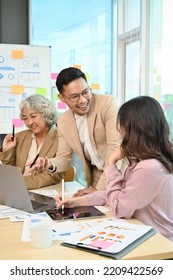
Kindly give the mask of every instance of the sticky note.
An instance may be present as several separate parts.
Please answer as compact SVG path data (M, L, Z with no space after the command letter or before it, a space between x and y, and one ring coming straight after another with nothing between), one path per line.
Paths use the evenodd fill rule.
M87 79L88 82L90 79L90 75L89 74L85 74L85 75Z
M158 75L156 77L156 83L161 83L161 77L162 76Z
M93 242L92 242L88 245L90 245L97 248L104 249L105 249L115 244L113 242L109 242L102 240L98 240Z
M58 75L58 73L51 73L51 78L52 80L56 80L56 79Z
M55 100L59 100L59 97L57 93L56 92L54 96Z
M58 102L57 106L58 104L58 109L67 109L67 105L66 104L62 102Z
M23 50L12 50L12 59L23 59L24 58L24 54Z
M77 68L81 70L82 68L83 67L79 64L73 64L73 67Z
M15 127L23 127L24 125L24 123L21 119L17 118L13 118L12 121L12 125L15 125Z
M91 88L94 90L100 90L100 84L96 83L92 83L94 84L91 84Z
M24 91L24 86L22 85L12 85L11 91L13 92L11 93L18 94L22 94Z
M165 103L164 105L163 103L163 108L166 110L170 109L170 104L169 103Z
M36 94L40 94L44 96L48 95L47 94L47 89L45 88L36 88Z

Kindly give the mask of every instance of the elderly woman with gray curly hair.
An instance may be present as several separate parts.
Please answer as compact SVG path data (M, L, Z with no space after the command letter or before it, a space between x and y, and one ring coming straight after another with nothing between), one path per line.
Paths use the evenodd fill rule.
M33 162L34 158L39 154L41 156L50 158L55 156L58 148L58 134L56 125L57 115L57 111L55 107L48 99L41 95L32 95L21 101L20 106L20 116L27 128L27 129L19 132L15 135L13 140L10 133L5 136L0 153L0 159L3 164L12 165L20 167L26 183L28 189L34 189L44 187L49 185L56 184L60 182L64 174L62 173L52 173L45 171L39 170L35 170L29 173L29 166L26 166L26 162Z

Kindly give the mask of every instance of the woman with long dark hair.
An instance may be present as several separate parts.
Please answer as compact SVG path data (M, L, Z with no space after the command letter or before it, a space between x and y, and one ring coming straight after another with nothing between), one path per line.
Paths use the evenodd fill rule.
M150 225L167 238L173 241L173 209L172 205L173 197L173 147L169 138L170 134L169 127L164 115L161 105L153 98L146 96L141 96L130 100L123 104L118 111L117 126L122 138L121 147L114 151L109 158L109 164L106 169L106 191L100 191L80 197L70 198L65 198L62 202L60 195L55 198L58 207L64 204L68 207L80 205L101 205L108 204L116 218L135 218L147 225ZM116 164L121 158L127 158L129 163L124 175L119 171Z

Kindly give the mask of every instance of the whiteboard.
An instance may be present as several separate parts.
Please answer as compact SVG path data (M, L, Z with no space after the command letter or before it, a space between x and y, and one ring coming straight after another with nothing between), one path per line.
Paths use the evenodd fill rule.
M30 95L35 94L41 94L51 100L51 65L50 61L51 57L51 47L33 46L29 45L5 44L0 44L0 134L11 133L12 129L12 125L14 124L16 128L15 132L25 129L23 121L20 120L19 113L20 115L19 106L20 102L24 99Z

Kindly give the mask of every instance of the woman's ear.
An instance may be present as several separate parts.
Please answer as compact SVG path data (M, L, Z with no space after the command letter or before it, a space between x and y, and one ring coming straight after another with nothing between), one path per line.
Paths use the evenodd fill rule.
M61 102L66 103L65 100L64 96L62 94L58 94L58 96L61 101Z

